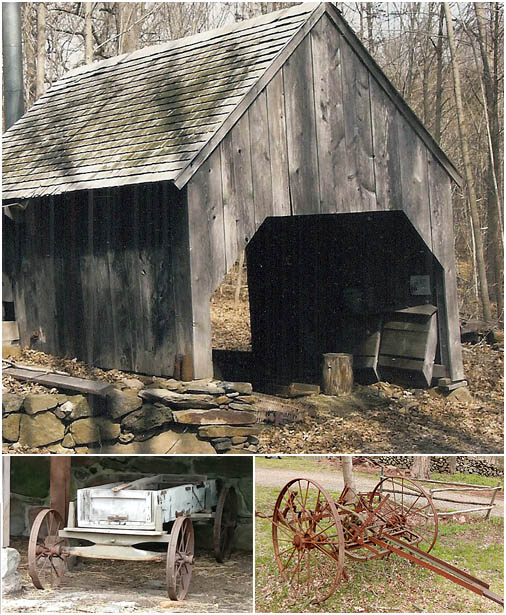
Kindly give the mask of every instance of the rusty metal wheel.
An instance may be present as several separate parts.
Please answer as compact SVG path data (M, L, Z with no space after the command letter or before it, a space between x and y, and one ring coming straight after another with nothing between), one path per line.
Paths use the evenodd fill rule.
M166 570L166 577L169 599L178 601L183 600L187 594L192 574L192 569L194 561L194 532L191 520L187 517L178 517L174 522L171 530L167 553Z
M276 562L282 578L290 584L297 600L307 600L313 603L321 603L333 594L343 575L344 561L344 536L338 512L332 497L314 480L299 478L288 482L281 491L275 504L272 522L272 536Z
M375 506L379 501L381 493L390 495L389 499L378 513L378 517L386 523L386 532L396 536L416 545L420 549L428 553L435 544L438 533L438 516L432 498L424 488L414 480L403 477L392 476L385 478L379 482L371 493L370 502L371 506Z
M221 563L230 558L237 521L237 495L233 486L224 486L221 491L218 500L215 514L213 535L214 541L214 552L216 560Z
M58 586L66 570L66 556L65 549L68 545L68 541L58 535L58 531L65 526L60 514L56 510L46 509L39 512L32 526L30 534L28 550L28 562L29 574L36 588L45 589Z

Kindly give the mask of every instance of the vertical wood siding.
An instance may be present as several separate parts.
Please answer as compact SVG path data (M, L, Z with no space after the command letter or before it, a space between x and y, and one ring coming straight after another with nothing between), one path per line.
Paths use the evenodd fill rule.
M189 271L187 213L180 210L185 207L184 194L167 184L159 184L80 192L33 201L25 212L25 223L16 226L17 270L14 274L17 313L22 345L55 354L78 358L94 365L162 375L172 375L175 354L190 352L191 336L187 332L191 318L191 298L187 291Z
M210 346L210 319L201 315L201 310L208 311L209 298L253 235L267 217L329 213L351 213L399 210L404 212L430 250L439 242L436 256L443 268L447 289L441 291L440 300L449 302L447 315L441 318L440 333L447 342L446 356L452 355L455 367L461 364L456 335L458 324L457 306L449 295L455 292L452 237L433 238L437 219L451 220L451 195L446 188L450 180L392 101L328 17L324 14L275 76L188 184L190 228L198 228L217 202L224 225L224 236L211 233L202 241L199 233L191 235L192 284L198 282L195 273L204 265L208 270L205 287L200 291L199 312L206 323L199 329L199 345ZM294 308L310 313L311 309L300 296ZM197 369L200 376L210 375L210 366ZM209 173L209 167L220 165L222 174ZM306 323L311 331L318 323ZM300 283L311 283L310 277Z

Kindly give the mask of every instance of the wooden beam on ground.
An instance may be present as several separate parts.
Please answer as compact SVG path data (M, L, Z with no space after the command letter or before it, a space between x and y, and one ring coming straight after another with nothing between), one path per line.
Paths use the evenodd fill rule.
M10 376L18 380L33 382L52 388L56 388L77 391L86 394L96 395L104 398L113 387L110 383L51 373L24 368L18 368L12 367L3 370L4 376Z

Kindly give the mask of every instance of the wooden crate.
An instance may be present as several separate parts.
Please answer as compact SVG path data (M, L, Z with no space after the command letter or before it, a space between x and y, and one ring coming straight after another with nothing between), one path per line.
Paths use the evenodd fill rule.
M414 385L421 384L429 387L432 381L438 336L437 329L437 307L427 304L399 310L387 316L384 323L379 352L378 365L380 375L383 380L390 380L394 376L405 380Z

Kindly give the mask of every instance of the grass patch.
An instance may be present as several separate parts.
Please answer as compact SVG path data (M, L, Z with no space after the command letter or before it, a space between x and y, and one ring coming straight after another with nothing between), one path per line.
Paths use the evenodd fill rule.
M365 562L355 562L346 558L345 565L349 577L326 602L316 605L296 600L289 586L281 579L273 556L271 524L267 519L256 518L256 612L263 612L437 612L502 612L500 606L475 594L431 572L394 555L388 559ZM503 594L503 519L493 518L486 521L481 520L460 524L445 520L440 523L439 539L431 553L467 571L490 584L492 591ZM270 515L279 492L278 488L256 487L256 509ZM337 498L338 493L330 494Z
M431 479L436 480L455 482L459 482L471 484L494 487L499 483L504 488L504 477L490 477L473 474L462 473L448 474L431 472Z
M341 467L336 465L336 462L324 456L319 456L313 455L307 456L295 455L293 456L281 456L281 458L268 458L259 456L255 457L255 467L264 469L290 470L294 470L318 472L342 472ZM354 468L354 472L356 476L367 476L372 478L377 477L379 481L379 468L377 473L367 473L359 472Z

